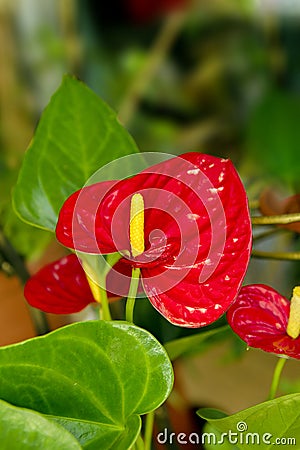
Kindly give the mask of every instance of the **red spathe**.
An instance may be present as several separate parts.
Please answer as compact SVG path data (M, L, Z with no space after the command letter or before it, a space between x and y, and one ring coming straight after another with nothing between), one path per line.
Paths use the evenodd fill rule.
M242 339L251 347L259 348L265 351L281 355L285 355L293 358L300 359L300 338L294 339L287 335L286 330L288 322L290 307L290 302L273 288L262 284L254 284L242 288L236 300L227 312L228 323L236 334Z
M189 327L199 327L207 325L218 319L228 308L234 300L239 290L249 262L251 247L252 233L245 189L231 161L198 153L188 153L179 157L175 157L147 169L129 179L97 183L79 190L68 198L61 209L56 231L58 240L64 245L82 252L107 254L119 251L123 256L123 262L133 267L140 267L144 289L150 301L157 310L173 324ZM132 258L129 237L130 205L132 195L138 192L143 195L145 206L145 250L140 256Z

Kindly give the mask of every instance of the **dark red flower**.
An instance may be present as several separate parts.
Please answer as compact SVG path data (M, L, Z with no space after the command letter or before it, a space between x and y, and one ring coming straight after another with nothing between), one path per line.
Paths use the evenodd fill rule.
M118 252L123 255L122 263L135 267L140 267L144 290L153 306L173 324L190 327L200 327L213 322L225 312L237 295L247 268L251 249L251 226L245 190L231 161L197 153L189 153L179 157L175 157L147 169L129 179L118 181L101 182L84 188L71 195L64 204L61 210L56 231L58 240L65 246L82 252L104 254ZM140 231L143 235L146 250L133 257L129 225L131 220L131 201L137 192L144 199L144 229Z
M26 299L30 305L49 313L60 314L69 314L79 312L89 304L96 302L92 292L85 273L76 255L71 254L45 266L29 279L25 285L24 294ZM110 297L110 301L119 299L113 294L108 291L108 297ZM114 280L109 278L108 285L114 285ZM118 270L118 262L114 269ZM128 276L130 271L128 269ZM124 294L126 296L127 290Z
M165 15L173 10L182 9L188 6L191 0L127 0L126 7L131 17L134 21L138 23L142 23L149 22L157 18Z
M284 355L295 358L300 359L300 338L292 338L287 334L287 330L289 319L291 302L269 286L257 284L242 287L236 300L227 312L227 319L229 324L235 333L251 347L259 348L265 351L280 355Z

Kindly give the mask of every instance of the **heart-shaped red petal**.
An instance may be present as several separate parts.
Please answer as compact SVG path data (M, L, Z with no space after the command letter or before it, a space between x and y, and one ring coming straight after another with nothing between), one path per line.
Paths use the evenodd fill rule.
M239 335L249 346L261 349L268 352L300 359L300 338L294 339L287 335L286 330L289 316L290 302L274 289L268 286L259 284L244 286L241 290L236 300L227 312L227 319L229 324L235 333Z

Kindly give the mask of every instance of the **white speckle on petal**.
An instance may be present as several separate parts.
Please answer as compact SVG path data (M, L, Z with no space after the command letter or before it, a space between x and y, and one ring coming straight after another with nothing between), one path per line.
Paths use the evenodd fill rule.
M55 264L54 266L54 270L59 270L60 266L59 264Z
M207 258L204 262L204 264L209 265L211 264L211 259Z
M196 169L191 169L187 171L187 174L190 175L198 175L200 171L200 168L194 168Z
M224 180L224 175L225 175L223 171L220 173L220 174L218 179L220 183Z
M196 220L200 218L201 217L197 214L189 213L188 215L187 213L187 218L192 220Z
M64 265L68 263L68 258L66 257L65 257L60 260L60 265Z
M200 308L197 310L204 314L207 312L207 308Z
M55 272L54 271L53 276L57 281L60 279L58 274Z
M209 188L208 190L212 193L222 192L221 191L225 188L222 186L218 188Z
M215 304L214 309L217 309L215 310L222 308L222 305L218 304Z
M235 243L240 239L237 238L233 238L233 242Z
M214 167L214 163L213 163L209 165L209 168L213 168Z
M281 324L280 323L276 323L275 325L278 330L281 329Z
M230 278L227 274L225 277L226 282L227 281L231 280L230 279Z

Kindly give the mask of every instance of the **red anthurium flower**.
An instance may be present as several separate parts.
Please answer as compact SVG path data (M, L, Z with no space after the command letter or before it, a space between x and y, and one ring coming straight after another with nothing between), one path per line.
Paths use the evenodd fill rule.
M245 190L231 161L197 153L189 153L165 161L147 169L129 179L101 182L84 188L71 195L64 204L61 210L56 230L57 238L63 245L81 252L104 254L118 252L123 255L122 262L132 267L140 267L144 290L153 306L173 324L190 327L200 327L215 321L227 310L239 291L249 261L251 246L251 227Z
M236 300L227 312L227 320L233 331L251 347L259 348L268 352L300 359L300 338L298 337L300 329L300 288L295 288L291 302L269 286L259 284L242 287Z
M79 312L89 304L97 301L92 292L85 273L76 255L71 254L45 266L29 279L25 285L24 294L26 299L30 305L46 312L57 314L69 314ZM110 301L119 299L113 294L108 291L108 295ZM114 284L114 280L108 274L108 287ZM118 271L119 262L114 267ZM127 291L123 294L126 295L128 290L129 284L127 284ZM130 271L128 270L128 276Z

